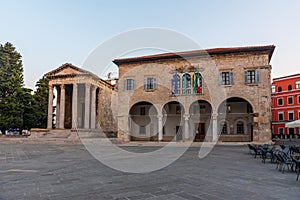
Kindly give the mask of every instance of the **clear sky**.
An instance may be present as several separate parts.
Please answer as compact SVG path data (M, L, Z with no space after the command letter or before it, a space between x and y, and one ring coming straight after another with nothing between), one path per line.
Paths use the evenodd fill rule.
M273 67L272 72L272 78L296 73L300 73L299 63L300 51L300 1L253 0L249 1L227 0L209 0L204 1L198 0L146 0L107 0L103 1L81 0L66 1L52 0L38 0L14 1L0 0L0 43L11 42L23 56L24 77L26 87L34 88L35 82L47 72L58 67L64 63L69 62L80 67L88 56L99 44L120 33L134 29L146 27L156 27L174 30L191 38L204 48L262 45L274 44L276 48L271 63Z

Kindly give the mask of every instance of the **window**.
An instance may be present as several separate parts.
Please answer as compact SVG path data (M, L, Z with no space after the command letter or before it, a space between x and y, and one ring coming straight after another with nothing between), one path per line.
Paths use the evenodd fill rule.
M144 105L143 107L140 107L140 115L145 115L146 114Z
M232 85L233 83L233 72L221 72L220 75L220 84L223 85Z
M221 134L228 134L228 128L227 130L228 125L227 127L227 122L222 122L221 125Z
M279 106L283 105L283 99L282 98L278 98L277 101L277 105Z
M179 94L180 84L180 76L178 74L174 74L171 82L172 86L172 94Z
M145 126L140 126L140 134L145 135L146 134L146 130Z
M237 125L236 129L237 127L237 134L244 134L244 123L242 121L238 121L236 127Z
M293 104L293 97L288 97L288 103L289 105Z
M276 87L277 86L273 85L272 84L271 89L272 94L276 93Z
M193 86L194 94L202 94L202 77L200 73L199 72L197 73L195 72L193 76Z
M294 111L288 111L288 120L290 121L294 120Z
M245 82L246 84L257 83L260 81L260 72L257 68L256 70L246 70L245 73Z
M298 110L298 119L300 119L300 110ZM299 127L299 129L300 129L300 128Z
M183 75L182 86L183 84L182 93L185 94L191 94L191 75L187 73L184 73Z
M124 88L124 89L128 91L133 90L134 90L134 80L132 79L125 79Z
M278 92L282 92L282 87L280 85L278 88Z
M283 112L279 112L278 115L278 121L284 121L284 116Z
M278 128L278 133L280 134L284 134L284 128L280 127L282 128Z
M294 128L289 128L288 131L289 131L289 135L293 135L295 133Z
M288 85L288 91L291 91L292 89L292 85Z
M298 104L300 104L300 96L298 96Z
M295 87L296 89L300 89L300 81L296 81Z
M156 78L150 77L148 77L144 79L144 90L155 90L156 88Z

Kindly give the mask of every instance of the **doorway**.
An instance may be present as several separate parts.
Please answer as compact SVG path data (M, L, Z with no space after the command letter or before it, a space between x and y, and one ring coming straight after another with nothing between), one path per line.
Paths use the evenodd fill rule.
M200 124L195 124L195 136L194 141L197 142L203 142L205 138L206 134L205 127L205 123L198 123Z

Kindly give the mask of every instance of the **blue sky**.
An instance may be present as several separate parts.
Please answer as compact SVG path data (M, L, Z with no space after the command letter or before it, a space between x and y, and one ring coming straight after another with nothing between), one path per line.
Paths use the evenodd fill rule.
M250 1L216 0L207 1L195 0L154 0L148 1L136 0L78 1L55 1L33 1L29 0L23 1L0 1L0 43L11 42L23 56L24 77L26 87L34 88L35 82L47 72L58 67L67 61L81 67L90 53L101 43L120 33L134 29L148 27L154 27L170 29L185 35L195 41L204 48L244 46L275 44L276 48L271 63L273 67L272 72L272 78L295 73L300 73L299 63L300 41L300 1L262 1L254 0Z

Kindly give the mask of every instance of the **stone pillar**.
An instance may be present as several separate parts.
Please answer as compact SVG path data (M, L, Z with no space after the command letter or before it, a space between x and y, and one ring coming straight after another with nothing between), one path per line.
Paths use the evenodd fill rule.
M190 140L189 139L189 120L190 116L188 115L184 115L184 141Z
M163 121L162 123L163 119L163 116L159 114L158 116L157 114L158 120L158 141L162 141L163 139Z
M48 129L52 129L53 113L53 86L51 85L49 85L49 90L48 105L48 118L47 127Z
M65 87L63 83L61 86L60 84L60 109L59 109L60 111L59 116L60 114L59 121L59 127L60 129L64 129L65 113Z
M77 116L78 100L78 88L77 83L74 83L73 86L72 101L72 129L75 129L77 126Z
M97 87L95 86L93 86L92 90L91 105L91 129L95 129L96 127L96 91Z
M90 83L86 83L85 86L85 108L84 123L84 127L85 129L89 129L90 127L89 128L90 116Z
M213 123L212 124L213 128L212 132L214 133L212 134L213 136L212 140L215 142L217 142L218 138L218 119L217 121L218 117L218 115L219 114L216 113L212 114Z

